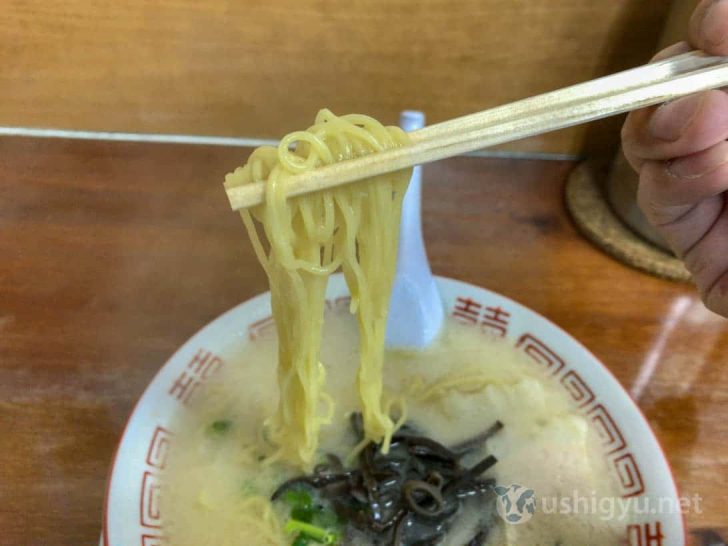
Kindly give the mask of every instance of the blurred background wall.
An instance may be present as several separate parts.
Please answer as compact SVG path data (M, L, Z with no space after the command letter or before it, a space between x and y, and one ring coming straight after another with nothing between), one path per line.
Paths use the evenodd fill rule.
M270 138L308 125L319 108L328 107L338 113L363 112L392 124L401 108L423 109L432 123L644 63L652 54L662 32L671 0L104 0L0 0L0 125L93 130L235 136ZM509 145L510 149L533 152L582 153L612 153L618 140L619 120L610 120Z

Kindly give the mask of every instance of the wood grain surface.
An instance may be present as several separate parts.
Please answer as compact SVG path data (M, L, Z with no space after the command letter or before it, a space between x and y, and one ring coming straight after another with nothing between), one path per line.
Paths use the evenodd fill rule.
M265 290L267 283L252 253L238 216L230 211L221 184L224 174L242 162L249 152L243 149L6 138L0 141L0 459L0 544L42 546L92 545L98 539L105 481L112 454L133 405L160 365L196 330L235 304ZM481 285L518 300L562 326L596 354L634 396L662 442L683 494L702 496L701 512L687 514L693 545L715 546L728 536L725 509L728 497L728 323L703 309L691 287L652 278L620 265L577 235L562 205L562 188L572 163L457 158L425 168L424 206L425 236L436 273Z
M338 113L363 112L392 123L401 109L414 108L426 111L432 123L645 63L654 50L671 0L366 0L276 0L265 2L254 0L127 0L120 2L81 0L3 0L0 12L0 125L116 131L275 137L311 123L317 109L328 107ZM606 154L616 144L619 122L598 123L599 131L581 127L511 145L513 149L570 153L590 151Z

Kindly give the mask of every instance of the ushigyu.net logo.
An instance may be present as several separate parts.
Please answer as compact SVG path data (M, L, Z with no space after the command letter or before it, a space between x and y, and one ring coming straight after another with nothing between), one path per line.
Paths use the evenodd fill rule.
M535 512L536 504L535 494L533 490L517 484L513 484L507 487L503 486L496 486L494 490L497 496L497 512L504 521L510 524L519 524L528 522Z
M574 490L570 496L540 498L540 511L546 514L592 514L603 520L627 520L636 515L654 514L683 513L689 512L701 514L703 498L699 495L683 496L677 499L670 497L646 497L628 498L598 497L594 492L586 496ZM516 484L508 486L499 485L494 488L497 512L506 523L516 525L528 522L536 512L537 500L534 489Z

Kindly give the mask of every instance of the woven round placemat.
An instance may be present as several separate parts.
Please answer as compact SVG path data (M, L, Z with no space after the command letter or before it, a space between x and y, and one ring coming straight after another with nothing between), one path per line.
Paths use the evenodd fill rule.
M600 248L618 260L630 266L659 277L676 281L687 282L692 278L681 260L641 238L623 223L612 210L605 197L595 170L587 163L582 163L571 173L566 186L566 205L579 230L590 240Z

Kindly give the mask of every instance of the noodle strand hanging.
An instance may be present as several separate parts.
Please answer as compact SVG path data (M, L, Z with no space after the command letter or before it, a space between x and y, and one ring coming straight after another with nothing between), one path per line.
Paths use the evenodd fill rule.
M276 412L267 424L267 438L279 449L277 457L308 467L313 463L321 426L329 423L334 409L332 399L325 393L325 368L319 360L327 278L340 267L343 272L352 297L351 311L356 313L360 338L360 364L357 380L366 441L381 442L385 453L396 426L386 409L391 405L384 401L382 375L387 312L396 263L401 204L411 173L406 171L383 175L322 192L287 199L287 179L322 166L406 144L409 137L398 127L385 127L371 117L360 115L336 116L328 110L321 110L309 130L291 133L282 140L278 148L262 147L253 152L247 164L226 177L227 188L262 181L266 182L265 203L241 214L257 256L269 279L272 308L279 340L278 379L280 398ZM268 249L261 240L257 224L262 226Z

